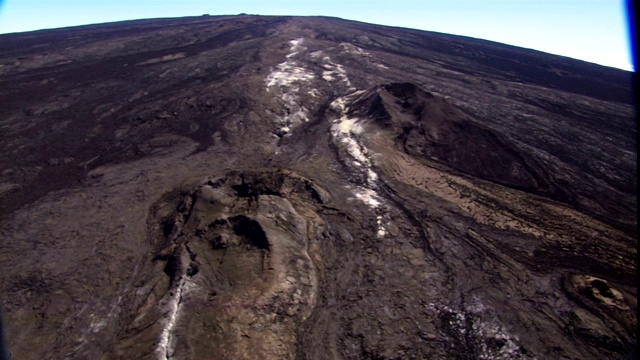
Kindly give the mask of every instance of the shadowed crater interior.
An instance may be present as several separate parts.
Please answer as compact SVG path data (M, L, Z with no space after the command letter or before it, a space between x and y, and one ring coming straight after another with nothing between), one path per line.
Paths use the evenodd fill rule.
M229 219L233 225L233 229L236 235L240 236L245 239L247 243L259 249L265 250L269 250L269 243L266 234L258 222L245 216L239 215Z

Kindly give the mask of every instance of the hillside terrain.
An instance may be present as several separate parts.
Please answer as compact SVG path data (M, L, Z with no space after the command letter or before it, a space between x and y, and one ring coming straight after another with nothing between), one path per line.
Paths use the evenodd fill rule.
M634 356L637 343L637 132L631 73L571 59L476 39L320 17L267 17L242 15L145 20L0 35L0 288L7 341L13 359L623 359Z

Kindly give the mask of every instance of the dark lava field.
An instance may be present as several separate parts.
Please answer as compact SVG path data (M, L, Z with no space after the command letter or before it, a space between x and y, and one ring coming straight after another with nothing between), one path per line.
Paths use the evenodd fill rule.
M0 291L8 351L12 360L37 359L628 359L637 355L637 127L632 85L633 73L534 51L476 39L320 17L268 17L240 15L146 20L0 35Z

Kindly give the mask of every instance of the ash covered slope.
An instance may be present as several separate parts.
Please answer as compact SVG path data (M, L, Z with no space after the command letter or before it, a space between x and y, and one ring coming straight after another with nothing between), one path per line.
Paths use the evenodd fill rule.
M323 18L237 16L137 21L0 36L0 132L1 286L10 345L15 358L137 358L141 359L262 358L356 359L365 358L617 358L635 348L637 282L636 273L636 130L628 72L479 40Z

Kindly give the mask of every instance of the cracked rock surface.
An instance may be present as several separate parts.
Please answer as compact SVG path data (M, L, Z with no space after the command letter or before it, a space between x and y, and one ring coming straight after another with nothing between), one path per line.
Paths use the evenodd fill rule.
M244 15L134 21L0 36L0 284L8 348L16 359L618 359L635 354L637 321L637 153L631 73L574 60L475 39L326 18L266 17Z

